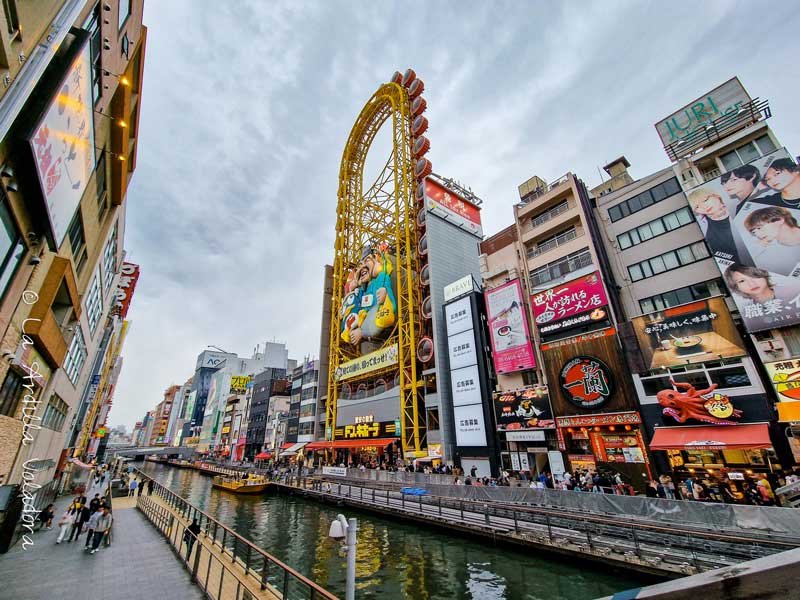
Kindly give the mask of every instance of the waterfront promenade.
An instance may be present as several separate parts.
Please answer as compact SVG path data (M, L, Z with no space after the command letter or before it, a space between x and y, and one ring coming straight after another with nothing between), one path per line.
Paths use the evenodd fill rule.
M0 599L31 600L63 598L77 598L131 600L201 599L205 597L160 534L136 508L133 499L117 498L113 500L113 513L112 544L107 548L103 543L98 553L91 555L83 549L86 534L77 541L55 544L59 531L55 524L74 496L63 496L56 501L56 514L53 530L43 529L33 534L34 545L24 550L20 541L7 553L0 556ZM87 499L103 491L98 487L86 493Z

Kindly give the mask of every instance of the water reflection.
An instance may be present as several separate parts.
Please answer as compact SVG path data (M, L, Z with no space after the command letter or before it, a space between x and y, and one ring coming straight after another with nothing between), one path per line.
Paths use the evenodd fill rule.
M608 569L569 565L568 559L556 556L548 559L530 552L502 548L410 524L403 524L344 509L345 516L357 516L359 520L357 563L357 595L358 599L483 600L579 600L596 598L641 585L642 581L633 576L613 573ZM146 463L143 469L162 483L273 555L338 595L344 597L346 561L338 543L328 538L329 525L339 511L329 506L294 497L276 495L238 496L212 488L211 478L188 469L184 470Z

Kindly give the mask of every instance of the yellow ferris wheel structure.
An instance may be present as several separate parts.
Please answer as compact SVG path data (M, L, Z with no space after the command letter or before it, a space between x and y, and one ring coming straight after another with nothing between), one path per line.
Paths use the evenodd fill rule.
M427 447L423 392L422 364L417 360L417 346L424 331L419 312L422 291L419 278L419 215L424 205L424 181L431 171L431 164L424 156L431 145L424 135L429 122L422 114L427 106L421 94L425 86L411 68L403 74L396 72L390 81L381 85L364 106L354 124L344 150L339 173L329 354L328 397L326 407L326 440L335 441L341 382L336 374L340 366L362 355L358 344L347 343L342 339L343 321L343 301L347 300L346 284L362 260L366 249L378 246L390 249L395 286L396 321L389 334L378 342L378 351L396 347L397 363L348 379L348 385L356 385L371 378L393 376L399 387L400 404L399 408L402 450L405 456L423 456ZM367 156L378 132L383 126L391 128L391 153L374 182L364 182L364 169Z

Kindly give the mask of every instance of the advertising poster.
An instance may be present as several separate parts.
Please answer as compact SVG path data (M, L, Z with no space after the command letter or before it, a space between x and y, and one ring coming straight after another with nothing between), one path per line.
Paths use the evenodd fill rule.
M519 280L515 280L485 293L488 320L493 352L494 363L497 373L507 373L536 367L533 349L530 342L527 320L525 314L525 307L522 301L522 292Z
M90 51L88 42L72 64L58 90L30 139L37 173L57 247L61 245L95 167L95 152L93 122L93 101L91 87Z
M480 386L480 374L477 365L472 365L463 368L451 371L451 382L453 405L458 406L474 404L478 404L482 402Z
M602 280L597 271L590 274L568 282L540 293L533 294L531 298L535 322L541 333L546 334L585 324L592 321L602 321L608 317L607 306L608 302Z
M765 367L769 375L771 382L780 401L800 401L800 359L792 359L769 363L765 363Z
M140 272L140 266L135 264L124 262L121 268L118 286L115 292L115 305L119 310L119 317L124 320L126 318L130 305L138 280Z
M736 168L688 192L687 198L711 252L736 303L748 332L755 332L775 327L785 327L800 323L800 170L784 148Z
M451 336L464 331L473 327L472 315L472 311L469 297L466 297L445 306L447 333Z
M486 446L487 442L486 437L486 432L482 404L475 405L454 407L454 415L456 434L456 442L458 446Z
M475 334L473 328L461 333L448 337L448 346L450 365L450 369L453 370L472 365L477 365L477 357L475 339Z
M252 379L250 376L244 375L235 375L231 377L231 381L229 391L231 393L235 393L240 394L245 392L248 386Z
M712 298L669 308L632 319L632 324L646 365L648 370L746 355L743 344L728 310L723 297Z
M635 410L632 391L625 385L623 375L627 370L621 359L614 327L597 331L541 345L547 380L554 383L550 398L554 413L557 417L586 414L615 412Z
M510 431L530 429L555 428L555 423L553 418L549 395L547 386L535 386L527 389L509 392L498 393L494 394L494 407L498 431Z
M474 205L454 193L430 178L426 178L425 187L426 204L429 211L457 225L461 228L482 237L483 234L479 209Z
M335 380L339 381L362 375L397 364L398 358L398 347L396 343L390 346L341 364L336 368L335 375Z

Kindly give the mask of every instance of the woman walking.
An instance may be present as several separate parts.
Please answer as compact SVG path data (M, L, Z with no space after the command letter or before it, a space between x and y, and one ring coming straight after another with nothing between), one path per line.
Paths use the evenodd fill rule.
M75 507L74 503L69 505L57 523L60 530L59 536L56 541L56 544L60 544L79 516L79 512Z

